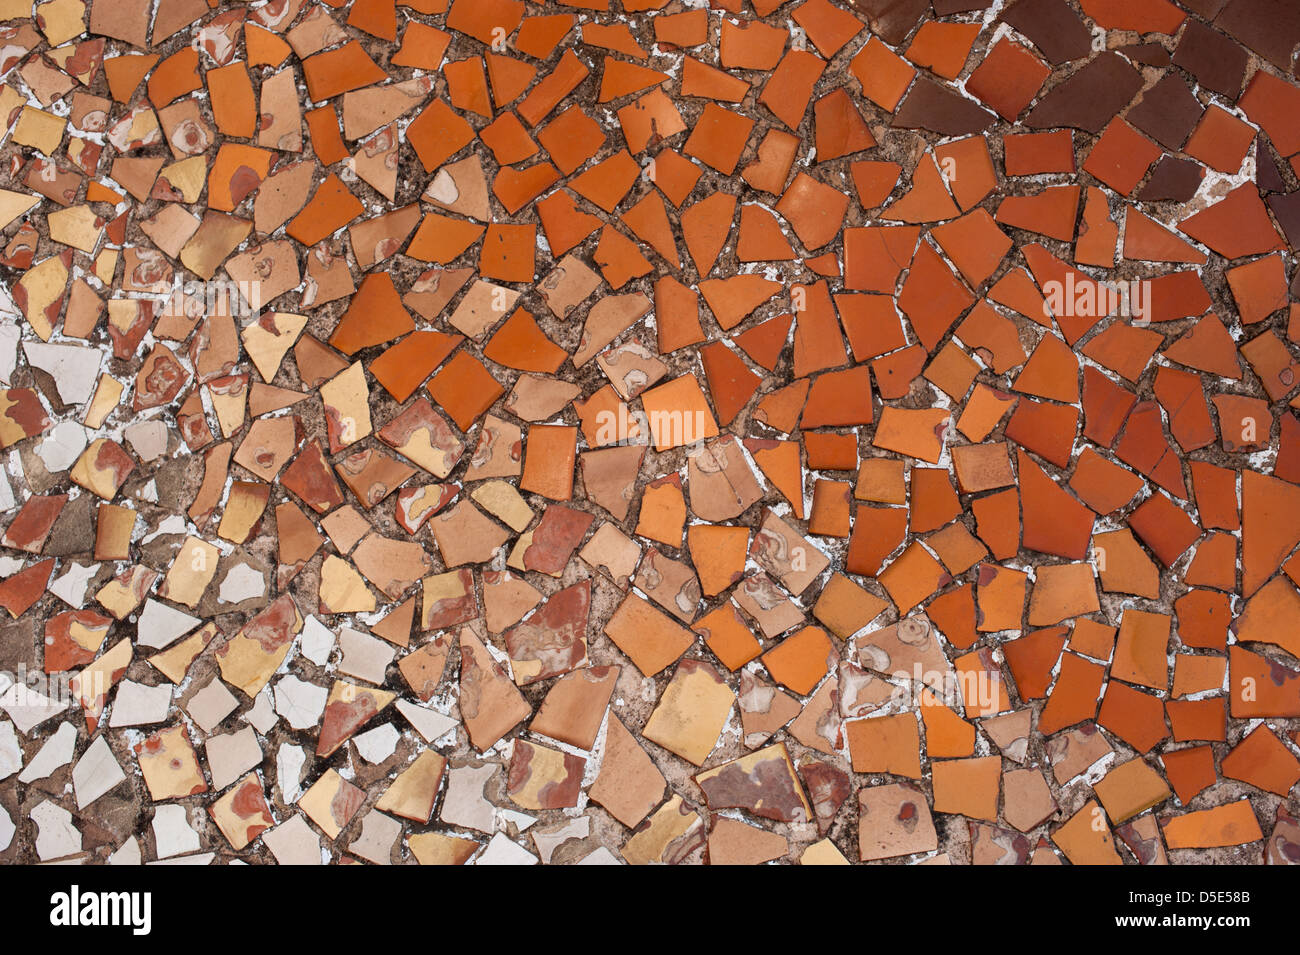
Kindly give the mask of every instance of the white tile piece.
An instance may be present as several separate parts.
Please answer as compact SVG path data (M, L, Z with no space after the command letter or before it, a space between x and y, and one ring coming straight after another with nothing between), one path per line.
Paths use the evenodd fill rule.
M467 766L450 768L447 774L447 790L440 813L441 820L449 825L489 833L494 832L495 806L484 796L484 791L489 782L502 768L491 763L478 767Z
M138 620L137 644L154 649L163 649L198 626L202 620L153 599L148 598Z
M209 734L228 716L238 707L238 700L219 678L213 677L209 683L191 697L186 706L186 712L205 734Z
M519 832L525 831L532 827L537 821L536 817L512 809L498 807L496 813L497 829L504 830L512 825Z
M96 347L69 344L26 341L23 347L29 364L48 373L53 379L61 401L69 405L80 405L91 397L98 378L102 354Z
M349 851L361 858L379 865L387 865L391 863L391 850L401 836L401 824L394 818L372 809L362 820L360 834L348 847Z
M139 843L136 837L132 835L116 850L107 859L109 865L137 866L142 864L142 855Z
M164 859L196 852L201 848L199 834L190 826L185 807L178 804L156 805L152 823L157 859Z
M340 672L377 685L384 684L386 669L395 656L395 647L368 634L362 633L351 628L343 627L340 633L338 642L343 655L338 667Z
M0 781L20 771L23 764L23 752L12 722L5 720L0 720Z
M205 866L210 865L215 857L215 853L209 852L207 853L197 853L173 858L151 861L148 865L166 866L179 865Z
M206 755L214 789L220 791L262 762L263 754L253 728L247 726L234 733L211 737L206 742Z
M222 580L218 592L218 603L237 604L250 599L264 595L267 591L267 584L263 573L244 561L232 566Z
M72 814L49 800L45 800L31 810L30 817L37 827L35 846L38 857L41 861L49 861L71 855L82 850L82 835L73 824Z
M119 686L114 700L109 722L111 728L159 724L166 720L169 711L174 687L168 683L150 686L125 679Z
M601 846L578 862L577 865L623 865L624 863L617 857L605 846Z
M267 685L254 700L253 707L243 715L243 719L263 735L268 734L278 721L278 717L274 710L274 706L271 688Z
M404 699L398 699L395 704L396 709L404 716L426 743L431 743L458 725L459 721L436 710Z
M583 816L570 819L559 825L534 830L531 835L543 863L549 865L556 849L571 840L587 838L590 834L590 817Z
M304 622L304 628L300 636L300 646L302 655L315 664L322 666L326 665L335 643L334 633L326 627L315 616L308 616Z
M276 775L280 788L283 801L288 804L296 803L301 794L302 769L306 761L306 753L302 747L289 743L284 743L278 748L276 760Z
M0 852L5 851L9 847L16 832L16 828L10 816L3 806L0 806Z
M150 463L163 455L167 449L169 429L162 417L154 417L131 425L124 429L124 437L137 457L146 463Z
M84 608L89 585L91 580L99 570L101 565L97 563L88 566L73 562L64 566L66 570L49 584L49 591L73 608L78 609Z
M538 857L511 840L503 833L497 833L489 842L485 850L474 860L473 865L536 865L539 861Z
M16 322L6 321L0 324L0 383L10 386L17 361L17 349L21 334Z
M322 844L319 836L310 826L301 814L295 814L283 823L263 833L261 837L280 865L322 865Z
M53 474L63 472L72 466L88 444L86 429L77 422L69 420L56 424L36 446L35 453L41 460L46 470Z
M400 739L400 735L392 723L385 723L366 732L353 737L353 742L362 758L373 764L381 763L392 756Z
M303 730L317 726L323 714L329 691L323 687L303 681L292 674L281 679L275 686L275 708L277 713L284 718L292 729Z
M26 784L46 778L61 767L70 763L73 757L77 735L75 727L69 722L63 722L47 740L18 777L19 782Z
M70 703L55 700L35 690L16 682L7 674L0 674L0 710L4 710L22 735L29 735L33 728L67 710Z
M71 773L78 811L85 808L125 780L126 776L103 735L98 735L74 766Z

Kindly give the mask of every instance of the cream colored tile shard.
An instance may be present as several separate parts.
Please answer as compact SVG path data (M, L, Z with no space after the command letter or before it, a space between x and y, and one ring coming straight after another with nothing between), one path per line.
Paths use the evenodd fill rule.
M93 252L103 236L105 221L88 206L75 206L51 212L46 216L51 240L79 250L88 254Z
M216 652L223 680L242 690L250 697L256 696L283 662L292 646L294 638L302 629L303 620L291 597L287 594L282 596L248 623Z
M325 407L331 453L335 453L372 434L368 388L363 367L360 362L356 362L338 375L320 386L320 395Z
M477 485L471 493L473 500L488 513L509 526L517 532L521 532L531 523L534 513L525 500L512 485L500 480L490 480Z
M195 609L216 573L220 554L216 546L194 536L188 536L182 544L170 567L160 590L160 595L171 601Z
M679 794L674 794L622 847L621 854L628 863L635 865L657 863L675 864L684 860L705 844L706 836L702 818L684 802Z
M434 750L424 749L397 777L376 804L377 809L423 824L428 824L446 764L445 758Z
M0 228L4 228L11 222L23 215L41 202L42 197L8 190L0 189ZM10 88L5 86L5 92L9 92ZM0 102L0 109L5 105Z
M306 316L292 313L268 312L257 321L243 329L240 336L246 352L264 381L270 383L276 376L286 353L298 339L307 322Z
M348 825L364 799L364 792L345 780L333 769L327 769L299 800L298 807L331 839L336 839L344 827Z
M589 566L604 573L621 589L626 590L630 583L641 555L641 547L611 523L603 523L580 550L579 555Z
M643 730L643 736L698 766L703 764L715 746L735 701L734 693L714 667L700 660L682 660Z
M805 849L799 860L801 865L851 865L830 839L822 839Z
M516 290L478 279L469 289L447 321L451 325L469 337L477 339L503 319L512 311L521 294Z
M145 783L154 801L180 798L206 792L208 788L184 726L179 725L155 732L134 748Z
M14 287L22 290L22 298L17 300L24 316L41 341L48 342L53 332L52 314L58 316L53 308L62 298L68 281L69 271L61 256L50 256L26 271ZM65 394L66 376L51 371L61 395ZM33 353L29 348L25 348L29 356ZM98 354L94 366L98 368ZM72 355L71 350L62 353Z
M333 555L327 555L322 565L318 598L322 613L366 613L374 611L377 605L375 597L367 588L364 578L345 560Z
M67 124L65 119L30 106L25 106L20 114L11 136L15 143L32 147L49 157L53 157L62 141L63 134Z

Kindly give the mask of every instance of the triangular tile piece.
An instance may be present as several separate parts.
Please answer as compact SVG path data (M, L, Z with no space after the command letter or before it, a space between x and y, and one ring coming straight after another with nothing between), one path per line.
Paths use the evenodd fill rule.
M701 357L719 426L725 426L729 424L757 391L762 380L745 365L743 360L722 342L713 342L701 348Z
M751 456L776 489L790 502L796 519L803 520L805 516L804 505L803 470L800 454L800 443L796 441L783 441L746 438L744 443Z
M712 270L730 234L736 203L736 197L725 193L716 193L687 208L681 215L681 227L688 250L700 277L706 277Z
M1133 260L1204 264L1206 256L1189 243L1136 209L1130 207L1127 211L1124 228L1123 249L1124 258Z
M789 332L793 319L793 315L782 315L761 323L733 336L732 341L758 364L770 371L774 371L780 356L789 337Z
M372 633L394 644L401 646L408 646L410 639L411 627L415 611L415 597L410 597L381 620L370 627Z

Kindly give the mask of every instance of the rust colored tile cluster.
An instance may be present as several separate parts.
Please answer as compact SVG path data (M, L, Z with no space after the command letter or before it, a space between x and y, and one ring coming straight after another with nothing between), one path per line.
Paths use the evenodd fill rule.
M1261 0L276 0L0 0L0 862L556 863L1300 863L1300 272L1299 5Z

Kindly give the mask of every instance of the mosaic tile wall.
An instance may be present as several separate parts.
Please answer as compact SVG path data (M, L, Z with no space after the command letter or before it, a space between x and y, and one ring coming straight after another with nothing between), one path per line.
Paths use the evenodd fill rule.
M1300 208L1300 4L1278 0L583 0L569 4L487 0L0 0L0 528L0 861L346 863L1298 863L1300 772L1300 399L1298 387Z

